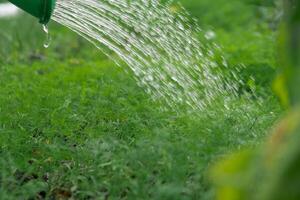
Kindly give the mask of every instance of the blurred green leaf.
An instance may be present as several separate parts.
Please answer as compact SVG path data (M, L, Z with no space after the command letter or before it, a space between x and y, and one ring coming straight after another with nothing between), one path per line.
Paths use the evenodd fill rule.
M300 79L300 1L286 1L286 16L287 20L279 37L281 61L283 67L282 72L275 81L273 87L285 105L292 105L290 113L276 126L271 137L263 145L260 150L249 150L238 153L228 158L224 161L220 161L212 170L212 177L217 189L217 199L252 200L296 200L300 199L300 147L299 143L300 133L300 91L299 89Z

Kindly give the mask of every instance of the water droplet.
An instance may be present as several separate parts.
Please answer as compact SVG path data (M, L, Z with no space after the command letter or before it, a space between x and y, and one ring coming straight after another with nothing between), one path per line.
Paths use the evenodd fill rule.
M51 42L51 37L49 33L49 30L47 25L43 25L43 30L46 34L46 38L44 42L44 48L48 48L50 46Z
M215 38L216 37L216 33L214 31L210 30L205 33L205 37L207 40L211 40Z

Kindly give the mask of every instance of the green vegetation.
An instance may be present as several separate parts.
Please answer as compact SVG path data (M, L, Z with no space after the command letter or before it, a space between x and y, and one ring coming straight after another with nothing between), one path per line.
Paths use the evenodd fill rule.
M300 178L299 168L300 164L300 155L299 140L300 128L299 91L298 86L300 70L299 69L300 64L299 60L300 50L299 34L300 20L300 3L297 1L286 1L286 11L285 18L279 39L281 46L280 51L282 66L281 74L276 81L276 89L281 96L284 103L288 104L289 108L289 112L285 118L277 125L269 139L257 149L247 149L221 161L214 167L211 174L217 189L217 199L224 200L284 200L282 199L296 200L300 198L300 190L299 192Z
M11 19L0 19L0 199L85 199L212 199L215 195L209 181L208 168L218 158L244 147L255 147L263 140L274 122L282 112L278 102L271 91L271 85L277 68L276 55L276 20L272 20L278 11L273 3L260 5L254 1L224 0L182 0L182 3L205 31L212 30L217 34L214 41L223 47L224 55L232 68L239 64L246 65L240 75L249 86L255 87L262 102L259 105L257 98L250 101L241 96L236 102L230 102L241 109L226 111L212 108L195 116L184 112L161 111L160 102L155 102L137 86L132 76L121 67L115 65L90 44L69 30L54 23L49 25L53 40L49 49L44 49L42 44L45 36L36 19L26 15ZM251 75L256 81L252 82Z

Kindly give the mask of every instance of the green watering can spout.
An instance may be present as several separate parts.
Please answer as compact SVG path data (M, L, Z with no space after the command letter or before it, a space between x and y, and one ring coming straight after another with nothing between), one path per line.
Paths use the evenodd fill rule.
M30 14L39 19L39 22L43 24L47 24L49 21L53 12L55 6L56 0L9 0L10 2L14 4L18 7Z

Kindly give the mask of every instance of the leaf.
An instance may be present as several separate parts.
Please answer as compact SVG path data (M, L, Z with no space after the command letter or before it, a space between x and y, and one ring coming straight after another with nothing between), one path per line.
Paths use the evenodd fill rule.
M214 166L211 171L211 177L213 181L217 187L217 199L224 200L237 200L244 199L248 196L247 191L249 184L251 178L250 173L255 153L253 150L245 150L232 155L228 158L221 161Z
M273 83L273 89L275 93L276 93L280 100L283 105L283 106L288 107L290 102L289 99L288 90L286 86L286 77L282 74L280 75L278 75Z

